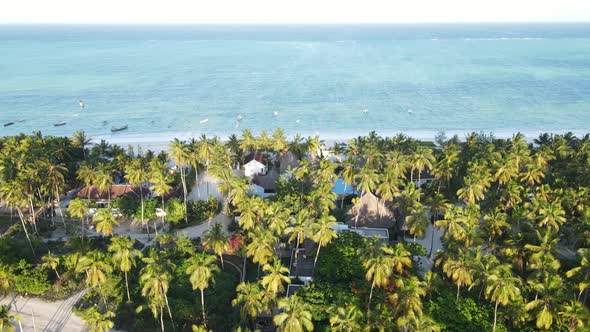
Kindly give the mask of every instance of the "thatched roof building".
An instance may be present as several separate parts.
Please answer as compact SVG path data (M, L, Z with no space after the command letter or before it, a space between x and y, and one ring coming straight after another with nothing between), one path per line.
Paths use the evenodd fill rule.
M358 227L364 226L369 227L389 228L393 226L395 222L394 213L381 201L373 194L369 192L361 196L358 203L351 208L348 213L348 225L355 226L355 220Z

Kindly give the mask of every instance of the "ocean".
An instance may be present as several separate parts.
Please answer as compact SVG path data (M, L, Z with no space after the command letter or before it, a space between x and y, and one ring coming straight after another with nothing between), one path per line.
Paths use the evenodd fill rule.
M214 25L167 26L0 25L0 134L7 135L37 131L52 135L70 135L77 130L83 130L96 139L105 139L117 143L145 143L164 142L176 136L183 138L204 134L225 137L248 128L256 132L281 127L287 134L320 135L323 139L336 140L375 131L383 136L401 132L420 138L433 138L441 129L452 135L475 131L507 136L519 130L531 138L542 132L590 132L590 24L424 24L420 25ZM111 133L111 127L129 125L126 131ZM5 128L1 123L23 120ZM84 100L85 108L79 108L79 99Z

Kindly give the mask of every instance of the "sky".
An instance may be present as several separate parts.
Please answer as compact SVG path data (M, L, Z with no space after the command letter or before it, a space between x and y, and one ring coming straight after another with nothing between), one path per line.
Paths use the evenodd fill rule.
M590 22L590 0L332 0L122 0L0 0L0 23L72 23L147 24L151 23L172 24L261 23L265 24L280 23L387 23L462 22Z

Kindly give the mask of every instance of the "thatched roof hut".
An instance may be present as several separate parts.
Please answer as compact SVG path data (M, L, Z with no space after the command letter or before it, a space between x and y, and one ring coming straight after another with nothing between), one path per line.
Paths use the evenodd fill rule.
M354 205L348 212L348 224L354 226L356 220L356 226L359 227L363 226L368 227L390 228L394 225L395 221L394 213L381 201L373 194L369 192L361 196L358 203Z

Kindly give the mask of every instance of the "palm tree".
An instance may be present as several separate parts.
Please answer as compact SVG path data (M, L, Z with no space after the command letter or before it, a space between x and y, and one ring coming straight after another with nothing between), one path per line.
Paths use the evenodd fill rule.
M93 251L80 258L77 267L77 272L81 272L85 273L86 277L86 285L90 287L96 288L98 287L102 294L102 285L106 282L108 273L112 272L112 267L104 261L104 257L97 251ZM104 299L105 303L106 305L106 300Z
M555 200L548 203L542 203L538 211L538 220L537 224L542 227L546 227L555 229L557 231L561 225L566 222L565 213L561 205L561 201Z
M47 162L43 164L46 169L46 175L47 187L48 185L53 193L58 205L58 210L61 217L62 222L65 228L65 223L62 211L61 212L60 192L60 188L63 188L64 184L64 174L68 170L62 165L55 165L51 163Z
M426 169L432 169L432 164L435 160L435 159L432 153L433 152L430 148L420 145L416 149L410 156L410 162L412 166L411 169L411 182L413 182L413 176L414 170L418 170L418 184L421 180L421 173Z
M355 178L355 171L353 162L352 162L348 160L343 163L343 168L340 174L343 180L344 184L344 188L343 192L345 196L346 195L347 185L350 183L351 186L355 186L353 182ZM343 208L344 200L345 197L342 197L341 205L341 209Z
M485 292L486 296L492 301L495 302L493 331L496 332L497 313L498 305L500 304L504 306L520 298L520 290L518 286L522 282L519 278L511 276L510 265L506 265L506 267L500 267L495 271L490 274L487 278L486 283L487 284Z
M316 266L320 251L321 248L328 245L333 239L337 238L337 234L333 227L337 226L336 220L334 216L324 214L314 223L312 225L312 229L314 234L312 238L314 242L318 245L316 256L314 260L314 268Z
M276 295L276 294L285 290L284 284L289 284L291 281L289 277L288 278L289 269L281 264L281 261L276 258L272 262L272 264L267 264L263 266L263 270L267 274L261 279L261 284L265 287L267 291Z
M77 172L77 179L83 182L88 191L88 200L90 199L91 187L96 181L98 176L98 175L97 171L90 166L85 162L83 162Z
M5 203L10 207L16 209L28 242L34 257L36 255L26 225L24 216L22 212L21 207L26 206L26 198L22 188L15 183L17 181L13 181L9 182L0 182L0 196Z
M0 331L3 332L14 332L15 330L13 326L12 325L11 321L15 320L16 317L10 313L9 307L5 305L0 305Z
M393 249L385 244L378 245L376 241L372 241L367 247L358 249L358 255L362 258L362 262L366 272L365 277L371 284L371 288L367 305L367 320L369 320L369 316L370 306L373 294L374 287L384 287L389 284L389 279L393 273L393 268L394 262L392 258L393 254Z
M190 276L190 280L193 290L199 289L201 294L201 302L203 322L206 325L206 315L204 299L204 289L208 288L211 282L214 282L213 274L219 271L219 269L215 264L215 257L206 253L202 252L190 257L189 265L186 270L186 273Z
M361 190L361 196L363 196L367 193L373 193L376 188L378 180L378 175L375 170L367 167L363 167L359 172L356 177L357 182L360 190Z
M82 313L82 318L85 322L84 325L89 328L88 332L109 332L115 326L112 320L116 315L112 312L107 310L103 315L97 308L91 307Z
M503 235L506 231L510 229L510 225L507 221L507 214L503 212L502 213L497 207L493 212L484 216L485 223L483 228L484 228L488 235L488 244L492 244L492 241Z
M410 321L408 327L410 331L429 332L440 332L441 328L436 321L434 321L430 316L422 315L413 320Z
M141 159L135 159L130 163L126 165L125 172L126 172L125 177L130 184L135 186L139 186L140 197L141 205L141 221L142 225L146 225L147 230L149 239L149 225L146 224L144 220L144 200L143 189L142 185L149 180L149 179L146 167L144 163Z
M423 237L427 230L429 225L430 221L428 217L428 209L421 205L411 210L411 214L406 217L405 221L407 229L408 229L410 234L414 236L414 240L415 242L417 237Z
M112 261L114 266L124 273L128 302L131 303L128 279L128 273L136 264L136 258L140 258L142 255L140 251L134 248L135 240L128 237L122 237L116 236L111 238L111 243L108 248L108 251L112 253Z
M470 286L473 282L473 276L474 272L468 256L460 249L456 257L451 257L444 262L443 267L443 272L454 281L457 286L457 300L459 299L460 291L461 286Z
M185 169L188 164L188 155L186 146L185 142L181 141L176 137L169 145L171 155L172 159L176 165L180 170L181 181L183 188L183 198L185 207L185 211L188 211L187 198L188 193L187 191ZM185 222L188 222L187 215L185 212Z
M59 258L52 255L50 250L47 255L46 255L41 258L43 262L41 266L46 269L50 269L54 271L59 280L61 280L62 279L57 269L59 265Z
M273 317L273 321L280 332L298 332L313 331L312 315L307 304L299 297L294 295L289 297L280 299L278 302L278 309L283 311Z
M103 235L108 236L113 233L113 225L118 226L120 224L112 214L110 209L99 209L95 215L93 216L93 220L96 225L96 231L103 234Z
M564 319L570 332L576 331L579 329L583 329L588 322L590 322L590 314L588 310L581 302L577 301L570 301L564 305L562 311L559 312L559 315Z
M284 234L289 236L288 242L290 243L294 241L296 242L296 254L299 250L299 246L302 244L306 237L310 237L312 235L310 231L312 223L309 214L307 210L300 210L292 221L291 225L284 229ZM298 255L295 255L295 263L297 263Z
M569 278L577 277L579 280L578 286L579 292L577 299L579 301L584 291L590 287L590 249L586 248L578 248L578 254L581 258L579 265L575 267L566 272L566 276Z
M353 332L360 331L362 328L361 321L363 313L357 306L353 305L348 305L344 307L340 306L334 306L329 309L330 317L329 319L331 331L338 332Z
M13 286L13 276L11 272L6 269L2 268L4 269L0 269L0 294L4 297L10 292Z
M247 317L253 319L263 312L265 311L264 300L264 291L259 283L240 283L236 289L237 294L236 298L232 301L232 305L235 306L240 305L240 312L243 319Z
M78 218L80 219L80 223L82 235L83 239L85 235L84 217L88 212L88 208L85 202L78 198L75 199L70 201L67 210L69 214L73 217Z
M412 277L399 280L399 289L397 290L389 296L389 300L393 303L394 314L398 317L397 323L403 330L408 328L411 324L411 322L422 316L422 302L421 297L426 295L425 285L426 284L413 275Z
M219 255L221 261L222 269L224 268L223 254L229 247L228 236L223 233L222 226L218 221L213 226L211 230L208 230L203 233L203 245L207 250L211 250L217 255Z
M108 207L110 207L111 193L111 188L113 181L110 168L104 164L100 164L97 171L95 180L96 182L96 186L99 191L103 193L108 192Z
M170 319L172 320L172 315L168 301L167 293L170 286L170 281L172 276L170 271L175 267L168 259L162 259L154 250L150 250L148 257L142 259L146 265L141 271L140 278L140 282L142 285L142 296L146 297L150 303L150 306L155 317L160 318L161 328L164 332L163 309L166 305Z
M165 206L164 202L165 196L172 188L167 182L167 180L163 172L157 171L156 172L152 171L152 175L149 182L152 182L152 186L150 188L155 194L161 197L162 209L162 225L165 221L165 214L164 212ZM154 226L157 237L157 227L154 220Z
M246 246L246 254L252 258L253 262L259 264L259 266L267 264L274 256L274 248L278 240L274 233L268 229L262 227L258 227L248 233L248 237L251 242Z
M84 160L86 160L86 146L87 146L92 143L92 139L86 135L84 131L76 131L72 137L71 142L73 146L81 149L83 153Z

